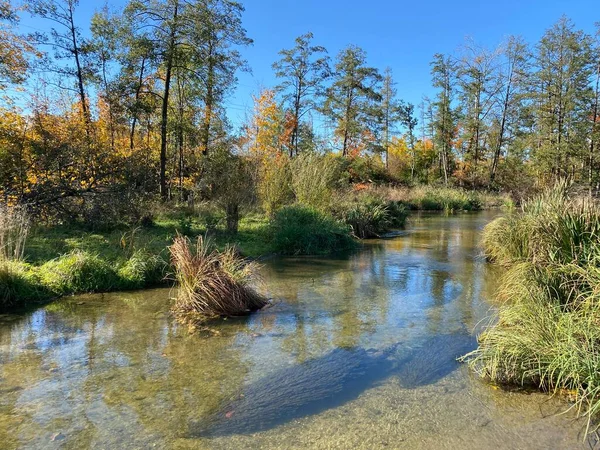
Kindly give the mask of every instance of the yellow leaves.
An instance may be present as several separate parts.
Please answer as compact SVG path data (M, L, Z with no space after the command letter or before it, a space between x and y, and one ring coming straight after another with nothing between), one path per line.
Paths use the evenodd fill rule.
M281 109L278 105L275 99L275 94L274 90L264 89L258 96L254 97L254 113L250 125L246 127L246 138L249 143L250 152L262 159L275 155L282 150L283 144L285 137L284 115Z

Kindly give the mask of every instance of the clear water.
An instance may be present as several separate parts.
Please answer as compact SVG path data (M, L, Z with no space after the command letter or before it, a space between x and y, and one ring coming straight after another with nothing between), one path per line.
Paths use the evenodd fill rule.
M490 300L498 273L481 258L477 245L480 230L493 213L413 217L406 233L392 239L367 241L362 252L340 259L293 258L268 260L262 270L265 291L274 299L274 306L247 319L227 320L216 326L216 336L192 335L168 316L170 289L65 298L29 314L0 316L0 448L128 448L284 448L363 449L392 448L421 449L553 449L590 448L596 441L583 438L583 423L568 415L556 415L566 404L543 395L501 391L483 383L455 360L457 354L474 348L472 333L476 333L492 314Z

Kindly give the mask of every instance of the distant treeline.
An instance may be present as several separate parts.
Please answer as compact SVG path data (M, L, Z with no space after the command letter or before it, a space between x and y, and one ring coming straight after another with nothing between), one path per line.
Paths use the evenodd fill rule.
M243 57L244 48L252 43L242 25L243 5L231 0L130 0L123 9L100 8L89 24L76 23L78 0L29 0L21 7L10 1L0 0L0 87L3 103L0 108L0 201L10 204L24 203L51 220L79 218L87 221L113 214L138 216L144 213L144 201L150 197L184 200L227 197L227 208L233 208L266 190L259 185L268 177L272 186L286 192L290 171L303 169L290 162L303 152L336 152L348 160L346 175L350 182L435 183L509 191L518 195L565 177L594 191L598 183L600 123L599 98L600 66L600 39L576 29L567 17L560 18L534 46L517 37L509 37L497 49L487 49L467 41L455 55L434 55L430 73L437 94L416 106L399 100L391 69L370 68L364 50L350 45L331 60L326 49L314 44L311 32L297 38L272 66L280 85L256 94L254 112L242 128L234 131L226 116L228 96L236 86L236 72L250 69ZM19 18L26 13L47 20L49 33L21 34ZM124 205L137 211L115 211L116 205Z

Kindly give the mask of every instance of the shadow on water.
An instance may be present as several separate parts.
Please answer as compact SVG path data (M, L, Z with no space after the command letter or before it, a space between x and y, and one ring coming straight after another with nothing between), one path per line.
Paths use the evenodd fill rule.
M190 425L190 437L214 437L254 433L269 430L299 418L310 416L346 404L377 383L394 376L403 388L410 389L435 383L455 370L458 366L457 358L476 348L476 341L470 334L454 333L428 337L410 349L401 342L381 350L366 350L362 348L337 348L321 357L281 370L246 387L235 400L228 402L212 415Z

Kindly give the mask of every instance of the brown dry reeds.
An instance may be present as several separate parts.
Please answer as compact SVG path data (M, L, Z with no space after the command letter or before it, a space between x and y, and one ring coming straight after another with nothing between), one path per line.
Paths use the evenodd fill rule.
M222 317L243 316L260 309L268 303L267 299L254 290L251 284L255 277L256 266L238 256L233 248L228 248L222 252L213 249L209 242L199 237L194 247L188 238L183 236L177 236L170 248L171 257L179 286L179 290L173 309L174 316L181 322L192 325L201 323L212 318Z
M22 260L24 254L25 244L29 230L30 221L29 216L24 208L20 206L14 206L10 207L0 203L0 260L9 261L17 261Z

